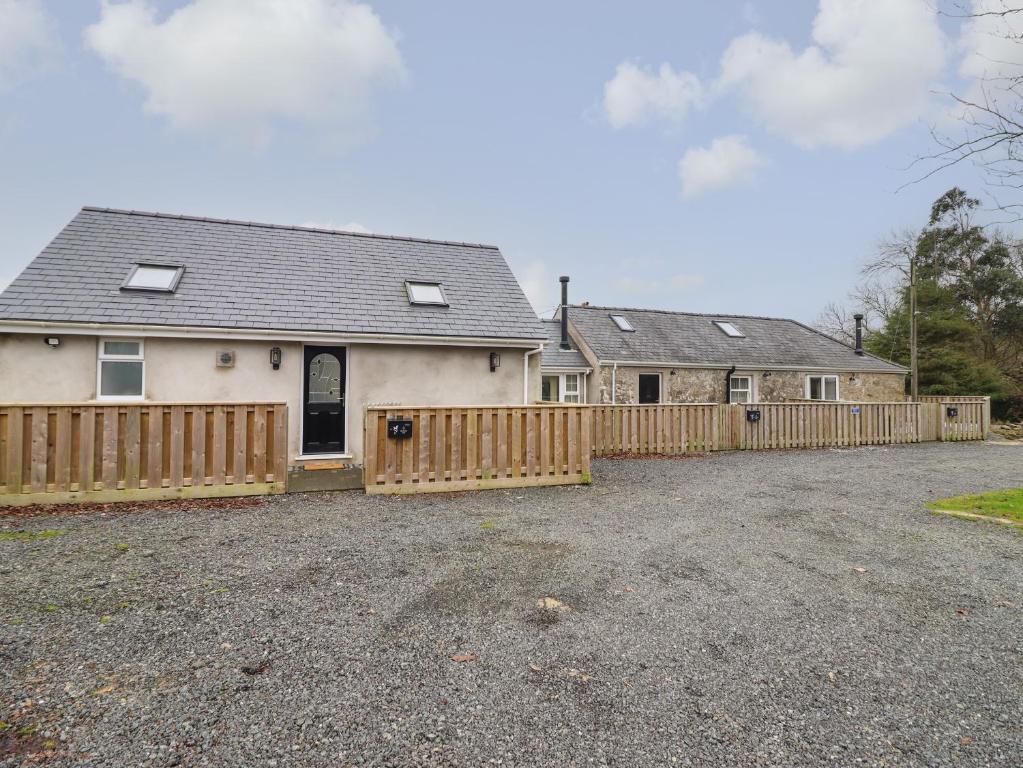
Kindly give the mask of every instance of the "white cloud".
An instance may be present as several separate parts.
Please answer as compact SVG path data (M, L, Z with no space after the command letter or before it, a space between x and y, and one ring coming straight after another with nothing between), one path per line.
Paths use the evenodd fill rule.
M58 44L54 23L38 0L0 0L0 88L12 86L34 70L47 64Z
M168 118L175 127L193 131L212 131L257 142L267 140L273 122L280 119L324 124L337 139L351 141L364 137L371 123L371 96L376 85L402 81L406 71L395 39L368 5L350 0L193 0L159 21L155 7L145 0L116 3L103 0L100 20L85 30L85 42L121 77L139 83L146 92L145 110Z
M654 295L675 294L689 291L703 285L705 279L701 276L681 274L662 278L639 278L630 275L622 276L612 281L611 286L615 292L634 295Z
M749 144L745 137L738 135L729 135L714 139L709 146L692 148L686 151L679 163L679 174L682 184L682 196L687 199L695 198L707 192L739 184L748 184L753 181L756 169L767 162Z
M771 130L806 148L824 145L851 148L877 141L921 117L929 105L929 88L943 72L946 44L931 3L925 0L821 0L811 33L815 44L795 53L788 43L753 32L734 39L723 55L719 89L740 88L753 114Z
M532 260L516 273L519 283L535 312L540 316L550 315L559 303L559 284L553 276L545 262L538 260Z
M604 85L604 109L610 124L617 129L645 122L654 116L676 122L684 118L689 111L701 103L703 96L703 90L699 79L690 72L682 71L676 73L668 63L662 64L656 73L644 70L631 62L624 62L618 65L614 77Z
M973 0L972 12L976 16L963 24L960 40L960 48L964 54L959 69L961 76L978 81L984 81L988 88L997 92L1005 90L997 79L1005 77L1019 77L1023 72L1023 19L1019 13L999 14L1008 7L1005 0ZM971 98L976 97L982 84L978 82L973 93L967 95Z
M365 234L373 234L372 230L358 222L354 221L339 225L329 221L325 223L310 221L301 224L300 226L309 228L331 230L337 230Z

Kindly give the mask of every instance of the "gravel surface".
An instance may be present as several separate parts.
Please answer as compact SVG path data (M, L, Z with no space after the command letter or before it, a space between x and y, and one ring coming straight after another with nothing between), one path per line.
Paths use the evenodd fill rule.
M348 493L277 497L255 507L220 510L177 507L131 512L0 519L0 530L31 533L0 542L0 716L0 765L160 766L803 765L1023 766L1023 535L1015 529L933 515L921 506L933 498L1023 484L1023 446L931 444L872 449L726 454L671 461L596 461L593 486L390 498Z

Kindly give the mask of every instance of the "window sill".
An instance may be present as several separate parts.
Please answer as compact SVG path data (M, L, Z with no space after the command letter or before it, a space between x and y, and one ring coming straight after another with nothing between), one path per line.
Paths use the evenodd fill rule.
M324 460L353 459L353 454L349 453L331 453L329 454L300 454L294 458L297 461L301 461Z

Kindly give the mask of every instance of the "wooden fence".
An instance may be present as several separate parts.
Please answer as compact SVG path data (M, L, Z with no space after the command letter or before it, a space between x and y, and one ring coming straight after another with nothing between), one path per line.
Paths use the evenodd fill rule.
M722 450L742 450L837 447L959 440L983 440L990 424L990 402L985 398L963 399L957 401L866 403L805 401L732 405L713 404L617 405L591 405L594 455L674 455Z
M367 493L411 493L507 487L586 483L590 482L591 430L592 419L588 405L552 405L476 407L368 407L366 413L364 451L364 479ZM400 438L389 434L389 426L402 433L410 425L410 433Z
M284 492L287 472L287 406L282 403L234 403L228 404L150 403L137 405L49 404L0 405L0 505L86 501L106 502L151 499L255 495Z

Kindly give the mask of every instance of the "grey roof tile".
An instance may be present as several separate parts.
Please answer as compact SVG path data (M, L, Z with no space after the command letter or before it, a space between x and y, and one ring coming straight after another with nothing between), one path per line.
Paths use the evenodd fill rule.
M561 332L559 320L544 320L543 325L547 333L548 342L541 354L541 369L586 369L591 367L583 355L570 339L571 349L567 350L560 349Z
M906 373L904 367L870 355L858 356L852 348L794 320L734 315L716 315L624 308L588 306L570 306L569 316L570 324L601 361L624 361L686 365L711 365L728 368L732 365L742 368L800 367L809 370L822 369ZM743 338L730 338L714 324L714 320L730 321L744 334ZM621 331L611 318L612 314L623 315L635 327L635 332Z
M351 332L545 340L545 332L498 248L470 243L426 240L173 215L85 207L1 295L0 320L95 322L165 325L192 325L346 333ZM133 263L147 260L184 264L186 268L175 294L148 294L119 290ZM446 308L410 306L403 285L408 278L441 281L451 306Z

